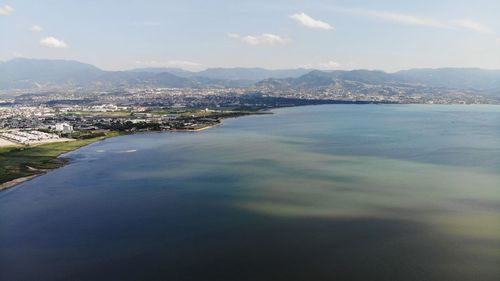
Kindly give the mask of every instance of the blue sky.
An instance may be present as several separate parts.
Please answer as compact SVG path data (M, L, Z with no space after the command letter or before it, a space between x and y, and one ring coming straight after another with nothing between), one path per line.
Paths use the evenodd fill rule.
M379 69L388 71L426 67L475 67L500 69L500 0L454 1L429 0L413 1L364 1L360 0L346 1L259 1L201 1L188 0L178 1L49 0L32 1L0 0L0 60L8 60L15 57L72 59L93 64L104 69L117 70L141 67L178 67L194 70L210 67L263 67L271 69L305 67L325 69Z

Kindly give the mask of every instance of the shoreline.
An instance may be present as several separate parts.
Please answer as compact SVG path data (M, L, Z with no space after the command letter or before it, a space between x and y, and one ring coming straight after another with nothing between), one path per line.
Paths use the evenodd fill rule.
M31 180L39 176L41 176L51 171L62 167L66 165L68 161L63 157L60 156L97 142L107 139L130 134L145 133L185 132L199 132L223 125L223 119L229 119L255 115L259 115L259 113L255 114L246 114L235 116L229 116L222 118L220 123L207 126L195 129L175 129L159 131L145 131L126 133L121 133L117 131L112 131L109 135L101 137L95 140L77 147L62 152L51 158L54 159L60 159L63 163L58 167L46 169L42 169L32 168L25 164L25 166L34 170L36 173L31 175L15 178L2 183L0 183L0 193L6 190L14 187L20 184ZM264 113L261 112L260 114L273 114L273 110L288 108L289 106L285 106L279 107L265 109ZM327 104L314 104L312 105L303 105L291 106L292 107L308 106L329 105ZM27 148L42 147L48 144L39 144ZM68 143L75 142L75 140L62 142L60 143ZM458 104L454 106L471 106L467 105ZM15 148L22 148L22 146L15 145ZM436 103L431 106L441 106ZM485 106L490 106L490 104L486 104ZM390 106L394 104L386 104ZM51 144L58 144L56 143L48 143ZM427 103L422 105L428 105ZM497 104L492 106L498 106Z
M39 176L45 175L46 173L51 171L65 166L67 161L62 157L65 163L61 166L56 168L44 170L36 169L37 173L32 175L16 178L6 182L0 184L0 192L1 192L14 187L20 184L31 180ZM56 156L55 158L59 158L63 155L67 153L72 152L92 144L103 140L120 136L122 136L125 134L118 134L112 136L103 138L76 148L62 153ZM202 131L222 125L222 123L218 124L212 125L192 130L177 130L159 131L162 132L198 132ZM31 167L25 165L29 168ZM148 132L154 132L150 131ZM20 147L15 147L18 148ZM30 168L33 169L35 168Z
M16 178L0 184L0 192L7 190L27 181L31 180L39 176L41 176L51 171L65 166L68 161L62 157L61 159L61 155L77 150L81 148L106 139L121 136L128 134L118 132L114 132L116 133L109 136L100 137L100 138L94 141L75 148L61 153L54 157L54 159L60 158L64 163L60 166L55 168L47 169L36 169L37 173L32 175ZM222 119L220 123L207 126L191 130L189 129L185 129L158 131L156 132L200 132L212 128L222 126L223 122ZM229 116L226 118L236 118L244 116L253 115L253 114L244 115L236 116ZM156 131L147 131L143 132L136 132L130 134L141 133L151 133ZM39 147L44 145L36 145ZM73 140L69 142L74 142Z
M4 191L17 185L28 181L33 179L46 173L44 172L37 174L23 177L14 179L10 181L0 184L0 192L3 191Z
M222 125L222 121L221 123L207 126L201 128L193 129L175 129L167 130L164 132L198 132L203 131L208 129L217 127L221 125Z
M30 163L22 165L35 173L33 174L12 179L2 183L0 183L0 192L7 190L16 186L20 184L31 180L39 176L41 176L51 171L62 167L66 165L68 161L64 157L60 157L63 155L70 152L75 151L81 148L106 139L120 136L123 134L112 132L111 131L110 135L99 137L96 139L87 143L83 143L83 144L72 149L64 150L51 158L54 159L59 159L62 161L61 166L53 168L45 169L41 169L30 167ZM67 143L74 143L79 140L72 140L70 141L60 142L44 144L40 144L33 146L24 147L20 146L16 146L15 149L24 148L28 148L28 150L31 148L43 147L45 145L49 145ZM89 141L88 139L83 141Z

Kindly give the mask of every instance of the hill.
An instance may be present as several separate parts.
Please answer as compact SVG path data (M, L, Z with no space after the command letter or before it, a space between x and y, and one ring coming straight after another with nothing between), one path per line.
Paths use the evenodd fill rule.
M387 73L382 71L372 70L330 71L330 72L314 70L302 76L296 78L276 79L266 79L261 81L256 84L257 86L272 89L298 88L307 89L338 86L346 82L353 82L370 85L419 86L463 90L475 90L497 96L500 96L500 70L488 70L473 68L442 68L438 69L416 69L401 71L394 73Z
M175 68L144 68L125 71L104 71L92 65L69 60L51 60L18 58L5 62L0 62L0 90L41 88L48 87L83 87L94 88L139 87L222 87L252 87L271 89L312 89L324 87L342 87L346 84L356 83L356 88L365 85L394 85L398 86L403 85L414 87L430 87L465 90L475 90L500 97L500 70L489 70L474 68L413 69L389 73L377 70L325 71L302 69L271 70L260 68L211 68L197 72L193 72Z

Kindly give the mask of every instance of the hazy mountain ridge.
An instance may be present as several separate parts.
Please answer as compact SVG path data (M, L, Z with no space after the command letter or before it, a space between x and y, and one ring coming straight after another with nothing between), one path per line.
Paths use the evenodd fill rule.
M297 68L299 69L286 69L272 70L261 68L245 68L241 67L229 68L210 68L200 71L189 71L177 68L156 68L152 67L150 68L140 68L129 70L133 72L151 72L153 73L168 72L178 76L188 78L201 77L219 80L251 80L256 81L271 78L294 78L299 77L311 71L311 69Z
M45 85L73 86L92 87L128 87L143 86L170 87L196 87L204 85L194 79L189 79L166 72L113 71L105 71L91 65L74 61L58 60L15 59L4 63L0 63L0 89L33 88ZM208 85L210 81L205 81Z
M57 60L44 60L20 58L5 62L0 62L0 89L26 89L53 85L70 87L74 86L103 88L110 87L194 87L246 87L255 86L259 88L276 89L310 89L335 86L340 87L349 81L359 83L375 85L410 85L459 89L472 89L500 96L500 70L489 70L474 68L411 69L391 73L375 70L355 70L347 71L343 70L327 71L300 69L269 70L261 68L211 68L197 72L193 72L175 68L145 68L126 71L104 71L92 65L75 61Z
M400 82L413 83L417 83L431 85L438 87L455 88L463 88L485 90L491 90L500 89L500 70L493 70L474 68L445 68L433 69L425 68L423 69L414 69L399 71L394 74Z
M283 77L289 74L297 77L308 71L304 70L270 70L255 68L250 69L242 68L227 69L217 68L196 72L192 72L175 68L144 68L125 71L105 71L91 65L74 61L60 60L47 60L18 58L7 62L0 62L0 89L6 90L11 89L21 89L43 87L48 85L93 87L139 87L143 86L162 87L248 87L252 85L263 77Z
M129 72L139 72L154 73L158 73L167 72L175 75L181 77L189 77L193 76L193 72L178 68L158 67L146 67L144 68L137 68L129 70Z
M295 88L300 89L327 87L338 85L345 81L349 81L374 85L396 85L421 86L454 89L475 90L495 95L500 96L500 70L488 70L473 68L440 68L438 69L416 69L400 71L393 73L387 73L382 71L372 70L357 70L345 71L341 70L328 72L315 70L307 74L297 78L277 79L272 78L259 81L256 85L260 87L280 89L287 88Z
M16 59L8 61L0 63L0 89L23 88L28 88L36 86L38 84L56 83L75 84L83 84L91 82L106 73L93 65L73 61L61 60Z

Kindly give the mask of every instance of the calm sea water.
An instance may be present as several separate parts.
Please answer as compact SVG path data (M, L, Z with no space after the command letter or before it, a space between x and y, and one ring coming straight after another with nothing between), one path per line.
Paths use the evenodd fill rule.
M257 280L431 280L442 281L476 280L500 281L500 106L464 106L328 105L280 109L272 115L244 117L225 121L221 127L197 133L162 133L140 134L109 139L69 153L71 164L0 194L0 280L10 281L35 280Z

